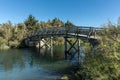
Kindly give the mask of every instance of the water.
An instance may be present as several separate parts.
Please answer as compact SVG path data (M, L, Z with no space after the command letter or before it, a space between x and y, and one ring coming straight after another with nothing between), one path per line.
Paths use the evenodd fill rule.
M80 57L79 55L80 59L80 63L83 64L84 63L85 55L82 48L80 46ZM76 65L77 65L78 61L78 53L76 53L73 58L71 62L71 64Z
M60 77L64 74L61 71L70 66L69 62L64 61L64 56L63 47L62 49L60 48L56 48L55 50L54 48L54 53L51 57L51 54L49 50L41 50L41 53L36 52L36 50L26 49L13 49L4 51L0 51L0 80L55 80L60 79Z

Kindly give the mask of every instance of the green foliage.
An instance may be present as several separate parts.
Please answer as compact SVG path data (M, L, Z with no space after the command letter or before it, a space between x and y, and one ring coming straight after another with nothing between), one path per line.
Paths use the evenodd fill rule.
M75 26L72 22L68 21L65 23L66 28L67 27L74 27Z
M36 20L34 16L30 15L29 15L28 19L25 20L24 24L26 25L27 29L31 31L32 30L34 30L36 25L38 21L39 20Z
M82 77L82 79L86 79L99 80L108 80L119 79L120 75L120 68L119 61L113 60L112 58L112 60L102 57L104 56L98 55L97 56L89 58L87 58L86 62L79 70L76 74L76 75L78 78Z
M8 46L8 42L9 40L12 36L12 23L10 21L7 23L3 23L0 28L0 49L5 49L10 48Z
M5 50L9 49L9 46L8 46L4 44L0 45L0 50Z
M62 21L61 22L58 18L54 18L56 19L53 19L51 24L52 24L53 27L62 27L64 25Z
M8 47L6 46L13 47L18 47L21 42L23 39L27 34L27 32L25 24L21 23L17 24L18 25L13 26L11 22L7 22L9 23L5 23L1 25L0 30L0 45L1 49L6 48Z
M0 38L0 50L6 49L10 49L9 48L5 43L7 43L7 41L1 37Z
M120 79L120 63L119 65L120 61L120 26L116 26L109 22L105 29L99 34L100 37L99 42L100 44L91 50L91 48L86 45L84 49L88 51L87 54L87 55L89 54L93 54L95 55L86 56L85 62L81 67L80 65L79 69L75 75L79 80L79 78L82 79L101 80L116 80Z

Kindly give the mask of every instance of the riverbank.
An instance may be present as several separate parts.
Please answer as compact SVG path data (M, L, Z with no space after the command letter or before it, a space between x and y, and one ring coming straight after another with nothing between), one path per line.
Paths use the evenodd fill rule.
M5 50L10 49L10 47L4 44L3 44L1 45L0 46L0 50Z

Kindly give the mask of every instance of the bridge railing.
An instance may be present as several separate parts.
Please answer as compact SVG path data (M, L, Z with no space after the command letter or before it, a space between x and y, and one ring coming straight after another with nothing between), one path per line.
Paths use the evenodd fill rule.
M80 27L77 26L75 27L68 27L70 28L66 30L68 30L68 34L69 33L81 34L86 35L92 35L97 31L96 28L92 27L84 27L78 26Z
M73 27L59 27L45 28L39 29L30 34L29 37L36 36L47 36L45 37L54 36L60 36L63 35L61 36L68 34L68 35L73 34L85 35L90 36L95 36L97 32L97 31L101 31L103 29L101 28L88 27L80 26L77 26Z

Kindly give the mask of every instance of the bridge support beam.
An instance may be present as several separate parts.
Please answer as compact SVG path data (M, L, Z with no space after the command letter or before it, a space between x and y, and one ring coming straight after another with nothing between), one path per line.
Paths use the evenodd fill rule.
M40 39L42 40L40 42L44 43L41 45L41 48L48 47L50 47L49 42L51 41L49 40Z
M80 39L78 39L78 64L80 64Z
M38 44L39 52L40 52L42 48L47 48L45 47L49 48L51 56L52 58L53 56L53 37L50 37L50 39L46 40L43 38L39 38L39 43Z
M68 53L67 48L67 37L63 38L65 39L64 42L64 49L65 51L64 50L65 54L65 60L67 60Z
M53 57L53 37L50 37L50 45L51 57Z
M40 53L41 47L41 40L40 40L38 45L39 47L38 48Z
M68 37L64 37L65 41L64 39L64 43L65 57L66 61L68 59L72 60L74 58L75 54L78 54L78 65L80 62L80 39L78 38L74 38L77 39L73 42L70 41ZM74 51L74 52L73 53L73 51Z

